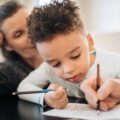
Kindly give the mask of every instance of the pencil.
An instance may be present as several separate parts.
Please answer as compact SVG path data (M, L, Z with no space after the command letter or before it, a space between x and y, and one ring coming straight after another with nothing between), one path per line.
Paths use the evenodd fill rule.
M56 91L52 89L42 89L44 90L31 91L25 91L17 92L13 92L12 95L25 94L29 94L42 93L46 93L52 91ZM67 93L68 91L70 90L65 88L64 88Z
M97 64L97 72L96 85L96 91L99 89L100 85L100 66L101 65ZM100 113L100 100L98 100L97 103L97 107L96 108L98 116Z
M24 94L28 94L41 93L46 93L51 91L55 91L51 89L42 89L44 90L31 91L25 91L17 92L13 92L12 95Z

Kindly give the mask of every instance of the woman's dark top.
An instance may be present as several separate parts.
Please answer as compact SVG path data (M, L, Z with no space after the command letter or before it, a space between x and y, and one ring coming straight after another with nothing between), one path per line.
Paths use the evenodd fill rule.
M22 60L20 59L18 60L11 60L0 63L0 99L3 96L9 95L13 92L16 91L16 90L18 86L21 81L22 80L33 70L35 69L33 68Z

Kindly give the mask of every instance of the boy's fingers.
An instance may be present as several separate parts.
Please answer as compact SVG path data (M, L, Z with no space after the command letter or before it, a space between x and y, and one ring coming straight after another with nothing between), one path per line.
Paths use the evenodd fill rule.
M63 87L60 87L54 91L51 91L47 93L48 96L53 99L57 99L61 98L65 93L66 95L65 90Z
M114 86L113 82L111 82L107 80L106 81L103 85L102 83L102 85L99 89L97 93L99 99L102 100L106 98L111 94L114 87Z
M55 93L55 91L50 92L52 93L49 92L49 94L47 94L46 98L47 96L47 104L52 107L55 108L63 108L67 105L68 101L68 99L66 95L67 94L64 94L60 97L59 98L55 96L57 95L53 93ZM60 87L60 89L61 89L61 88Z
M68 104L68 100L66 100L63 102L57 101L52 103L51 106L54 108L58 108L56 109L63 108Z
M59 104L66 105L68 103L68 99L66 95L63 96L58 100Z
M55 90L59 88L60 86L56 84L50 84L48 88L48 89L52 89Z
M104 99L106 100L101 101L100 106L101 110L106 111L111 109L115 107L115 106L120 100L118 99L116 99L108 97L109 98Z
M96 88L96 76L95 78L94 76L86 80L81 83L80 88L83 92L89 92L87 91L86 91L88 86L95 90Z
M104 111L110 110L111 109L115 107L116 103L117 102L111 101L113 102L101 101L100 104L100 109Z
M57 99L58 99L64 96L65 94L66 96L66 92L64 88L63 87L59 87L54 94L56 95L54 95L56 100Z
M86 83L81 84L80 88L84 93L88 102L93 103L94 105L94 107L98 99L97 96L96 92L93 88L89 83L85 82ZM92 101L93 102L91 102L91 101Z
M91 87L87 86L86 85L86 89L82 89L85 94L85 96L88 102L92 104L92 106L95 106L98 99L96 93ZM88 91L89 91L89 92L88 93Z
M108 110L108 106L106 102L102 101L100 103L100 109L103 111L107 111Z
M88 104L94 108L96 108L96 102L92 102L94 101L88 96L85 96L86 100L87 100Z
M110 109L114 108L117 103L114 101L110 102L108 102L107 105L108 105L108 109Z

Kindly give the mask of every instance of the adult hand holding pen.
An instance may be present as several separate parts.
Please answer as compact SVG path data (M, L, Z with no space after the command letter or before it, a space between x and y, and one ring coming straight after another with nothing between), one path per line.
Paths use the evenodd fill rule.
M96 82L96 77L92 77L90 78L85 81L84 80L80 87L83 92L85 93L85 97L88 102L88 105L89 103L92 107L96 108L98 99L100 100L100 109L104 111L106 111L110 109L114 108L117 103L120 102L120 80L111 78L102 78L100 79L101 83L100 82L100 87L97 92L95 88Z
M50 107L55 108L59 108L57 109L62 108L63 108L67 105L68 101L67 94L64 88L56 84L49 84L51 85L47 88L49 89L53 89L54 91L49 92L45 94L45 99L46 105L47 103Z

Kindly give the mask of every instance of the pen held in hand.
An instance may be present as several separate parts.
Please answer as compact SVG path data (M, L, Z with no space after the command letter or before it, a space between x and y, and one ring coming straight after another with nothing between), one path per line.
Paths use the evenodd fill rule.
M96 85L96 91L99 89L100 85L100 66L101 65L97 64L97 72ZM98 100L97 103L97 107L96 108L98 116L100 113L100 100Z
M25 94L29 94L42 93L46 93L52 91L56 91L52 89L42 89L44 90L31 91L25 91L17 92L13 92L12 95ZM66 89L64 88L66 92L70 90L68 89Z
M46 93L51 91L55 91L56 90L48 89L42 89L44 90L31 91L25 91L17 92L13 92L12 95L24 94L28 94L41 93Z

